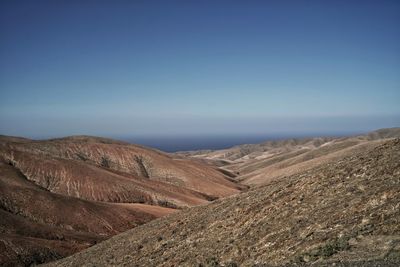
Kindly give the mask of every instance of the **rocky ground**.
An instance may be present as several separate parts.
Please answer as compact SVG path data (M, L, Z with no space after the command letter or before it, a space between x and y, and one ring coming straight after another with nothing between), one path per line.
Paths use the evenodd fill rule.
M48 264L51 266L257 266L400 266L400 139L394 139L372 146L367 146L362 149L291 175L272 180L262 187L254 188L248 192L218 200L210 204L189 208L185 208L181 211L153 221L123 233L70 257Z

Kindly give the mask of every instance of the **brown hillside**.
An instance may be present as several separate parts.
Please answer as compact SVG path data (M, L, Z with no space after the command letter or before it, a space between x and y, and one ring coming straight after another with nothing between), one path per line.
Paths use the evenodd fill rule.
M0 155L17 168L30 180L52 192L89 200L116 202L124 202L156 204L160 202L169 202L173 205L180 206L194 205L207 202L207 200L238 193L240 186L226 179L222 173L211 167L197 162L181 159L175 159L161 152L137 146L102 138L86 137L70 137L66 138L44 141L18 142L0 142Z
M120 204L93 202L51 193L28 180L17 170L12 166L0 161L0 212L1 216L0 223L0 243L6 248L0 252L0 262L11 266L20 265L28 265L32 263L38 263L66 256L103 240L110 236L144 223L160 216L151 211L147 212L144 207L127 206ZM175 211L171 209L160 208L169 213Z
M224 175L213 167L191 160L175 159L159 151L108 139L82 136L42 141L34 141L29 139L0 136L0 266L26 266L64 257L88 247L111 236L176 211L176 208L206 203L213 199L239 192L240 186L226 179Z
M191 208L151 222L121 234L77 254L48 265L51 266L220 266L267 266L300 265L325 266L335 264L339 266L399 266L400 259L400 138L359 151L340 159L317 166L304 172L274 180L267 185L239 195L216 201L212 204Z
M250 185L262 185L286 175L296 174L320 165L339 159L343 157L378 145L386 140L391 138L400 137L400 128L392 128L378 130L364 135L348 137L332 138L317 138L291 139L265 142L260 144L249 144L237 146L227 149L212 151L189 152L179 153L177 154L188 156L218 166L222 172L224 172L243 184Z

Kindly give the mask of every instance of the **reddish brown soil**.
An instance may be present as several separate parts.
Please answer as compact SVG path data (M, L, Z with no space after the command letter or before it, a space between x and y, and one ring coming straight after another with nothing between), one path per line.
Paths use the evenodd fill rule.
M153 221L121 234L81 252L48 265L50 266L216 266L365 266L372 267L385 266L400 267L400 139L396 139L365 149L299 173L281 178L261 187L205 205L194 207Z
M86 248L111 236L165 215L175 212L177 208L207 203L211 200L237 193L241 187L225 178L222 173L210 166L189 160L175 159L162 152L103 138L83 137L75 137L45 141L33 141L26 139L1 136L0 144L0 265L24 266L61 258Z

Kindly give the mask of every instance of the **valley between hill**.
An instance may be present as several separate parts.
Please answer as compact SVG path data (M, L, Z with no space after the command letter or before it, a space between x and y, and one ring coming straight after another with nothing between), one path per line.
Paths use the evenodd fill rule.
M141 146L99 137L79 136L39 141L0 135L0 264L6 266L25 266L49 262L51 266L280 266L304 265L321 266L335 264L339 266L397 266L400 262L400 139L400 128L391 128L353 137L292 139L236 146L228 149L213 151L192 151L170 154Z
M400 139L386 140L378 145L312 168L306 171L272 180L265 185L241 194L214 201L213 203L187 209L153 221L128 231L72 256L50 264L47 266L303 266L399 266L400 257Z

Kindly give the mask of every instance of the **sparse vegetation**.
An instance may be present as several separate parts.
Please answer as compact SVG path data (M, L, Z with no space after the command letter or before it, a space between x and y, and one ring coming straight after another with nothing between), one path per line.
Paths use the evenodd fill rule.
M143 194L138 194L135 198L136 202L135 200L135 203L147 203L151 202L151 197Z
M208 259L207 258L206 265L204 266L209 267L221 267L221 266L219 262L215 257L212 257Z
M108 158L109 157L105 155L103 156L102 156L100 165L105 168L110 168L111 162L112 161Z
M136 155L135 154L134 159L137 164L139 168L140 174L141 176L146 178L150 178L150 174L148 170L148 167L146 167L146 161L143 155Z
M312 262L316 260L321 258L325 259L330 257L335 254L341 251L347 250L351 247L350 246L348 242L349 238L347 237L341 237L327 242L321 246L309 252L304 253L300 255L296 258L295 262L307 262L311 261Z
M157 203L159 206L164 207L176 209L179 207L173 203L166 200L158 200Z
M219 197L210 195L204 194L201 195L205 196L203 197L209 201L213 201L219 199L217 198Z
M88 160L88 156L84 153L82 152L78 152L77 154L76 152L76 156L79 157L77 158L83 161L87 161Z
M225 267L239 267L239 265L235 262L231 261L227 263L226 262Z

